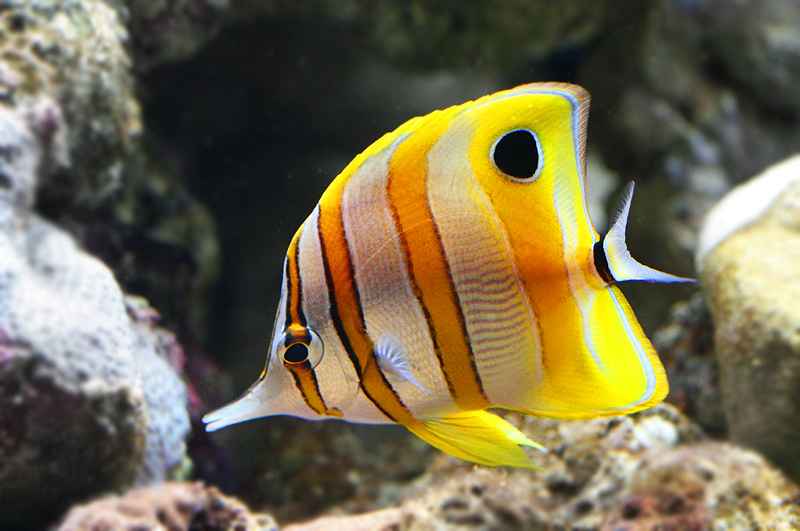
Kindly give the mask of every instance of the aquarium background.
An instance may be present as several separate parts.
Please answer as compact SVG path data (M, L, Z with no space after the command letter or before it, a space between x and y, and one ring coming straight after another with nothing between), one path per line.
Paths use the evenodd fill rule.
M350 529L346 516L365 513L366 528L531 528L574 525L586 529L706 528L718 523L800 526L797 449L798 313L798 185L784 178L786 208L773 216L787 231L751 235L754 242L771 241L778 277L757 262L768 255L746 244L706 269L695 255L701 226L709 210L734 187L800 150L800 9L790 0L741 0L410 2L204 0L200 1L77 0L66 2L0 2L0 182L3 243L0 252L0 436L0 526L94 528L105 518L121 528L137 518L163 521L164 509L190 498L192 508L174 517L178 528L202 517L224 528L240 519L252 528L287 525L336 514L323 528ZM332 179L370 143L410 118L535 80L579 83L592 94L588 140L588 203L600 234L626 181L638 183L627 235L633 256L654 268L702 280L693 286L625 284L622 288L667 368L672 389L665 405L632 417L563 423L508 416L552 451L535 472L486 469L442 455L402 428L276 418L255 420L208 435L200 424L201 415L241 394L262 371L279 296L283 258L290 239ZM35 299L22 280L50 274L67 260L30 251L47 240L24 228L31 217L108 266L80 265L85 282L66 271ZM142 510L134 519L109 500L67 511L108 494L131 496ZM119 338L130 327L134 345L119 355ZM741 482L738 502L729 504L731 477ZM55 422L45 414L61 401L66 404ZM744 402L759 413L738 414ZM210 488L177 482L200 480ZM72 250L81 265L89 258Z

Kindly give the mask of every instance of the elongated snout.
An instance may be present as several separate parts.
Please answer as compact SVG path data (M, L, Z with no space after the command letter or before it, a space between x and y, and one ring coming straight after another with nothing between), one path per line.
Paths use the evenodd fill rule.
M251 388L235 401L205 415L202 420L206 425L206 431L211 432L234 424L270 415L259 400L253 393L253 389Z

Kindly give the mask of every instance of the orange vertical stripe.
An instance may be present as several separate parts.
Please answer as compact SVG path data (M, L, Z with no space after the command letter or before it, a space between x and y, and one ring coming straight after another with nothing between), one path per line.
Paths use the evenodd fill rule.
M491 406L485 394L475 362L466 327L439 233L428 202L426 182L426 147L433 145L443 132L450 120L440 120L415 133L399 146L391 162L387 188L389 200L405 254L411 280L427 319L436 354L453 399L464 410L484 409Z
M296 364L285 363L286 368L292 374L295 384L309 407L320 415L342 418L342 413L336 408L327 408L321 395L317 378L315 373L307 360L305 362Z
M344 230L341 209L342 192L347 179L341 177L336 179L322 197L319 204L318 228L321 246L323 266L330 296L330 313L333 324L347 353L360 379L360 386L365 395L391 420L409 427L422 425L413 416L403 403L379 368L375 355L375 347L367 333L348 243Z
M296 324L306 326L306 320L302 310L302 289L298 258L300 236L303 230L302 224L293 238L287 251L284 274L287 280L287 312L285 325L288 327L292 324Z

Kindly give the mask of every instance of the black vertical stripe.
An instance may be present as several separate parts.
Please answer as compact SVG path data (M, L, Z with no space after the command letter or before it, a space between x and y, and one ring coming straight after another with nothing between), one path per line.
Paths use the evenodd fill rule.
M615 282L615 280L609 266L603 244L605 237L594 244L593 249L593 257L594 265L601 278L608 284Z
M421 292L414 275L410 260L410 251L407 239L400 226L399 216L394 205L389 198L387 201L394 225L394 229L401 247L403 261L408 274L409 282L413 289L417 301L424 315L432 342L434 353L438 361L443 378L445 381L451 397L455 400L456 394L455 388L452 382L444 368L444 362L437 336L437 332L433 324L430 313L426 305L423 301ZM391 176L387 180L387 186Z
M329 311L331 320L339 340L342 344L353 366L360 381L362 377L362 368L349 340L338 312L338 306L336 299L335 288L329 264L325 241L322 233L320 219L322 216L321 207L319 207L319 213L317 223L317 229L320 245L320 249L322 261L329 297Z
M314 370L311 366L307 359L296 366L288 365L287 368L292 375L296 387L300 392L308 407L320 415L328 415L327 406L321 394L318 381ZM312 401L307 394L302 382L303 373L308 374L313 388L312 390L319 398L323 409L320 411L312 405Z
M404 264L417 301L423 312L433 345L434 354L437 358L443 378L454 401L459 402L459 398L454 384L446 370L439 338L429 310L424 300L412 267L410 246L401 226L400 216L389 192L392 176L390 172L386 183L387 193L387 201L394 225L394 229L401 247ZM488 401L477 366L460 300L457 293L450 266L446 256L442 239L438 226L433 218L433 214L430 205L426 205L431 219L433 230L448 280L448 288L456 309L457 318L467 347L472 369L477 386L483 399Z
M389 419L397 423L397 419L388 411L372 396L363 383L363 369L349 339L338 311L338 304L336 298L336 287L331 273L325 240L321 226L321 220L323 216L322 209L318 204L317 232L319 239L323 267L330 300L329 308L331 319L338 337L344 348L359 379L360 388L377 409ZM367 337L361 300L355 280L355 274L350 256L350 248L344 231L343 222L340 215L338 221L341 225L342 234L345 241L347 259L348 274L351 279L356 301L359 319L358 325ZM380 369L379 370L383 383L394 395L403 408L407 409ZM374 358L374 351L370 353L373 363L378 364Z
M433 218L433 214L431 209L431 214L433 222L433 228L444 264L446 273L449 280L448 286L452 299L455 303L457 310L456 314L461 328L461 332L466 340L472 371L477 386L482 396L488 404L489 401L485 391L479 371L477 366L470 336L469 335L462 305L457 292L450 265L445 252L444 245L438 225Z
M300 268L300 240L303 232L302 230L296 234L296 240L294 243L294 252L292 257L287 255L285 263L285 274L287 278L288 297L287 306L287 316L286 325L293 324L299 324L302 326L307 326L307 321L303 311L302 302L303 304L303 291L302 278ZM292 279L296 277L296 291L297 295L296 298L292 296ZM292 317L291 309L294 309L298 318L298 322L294 323Z

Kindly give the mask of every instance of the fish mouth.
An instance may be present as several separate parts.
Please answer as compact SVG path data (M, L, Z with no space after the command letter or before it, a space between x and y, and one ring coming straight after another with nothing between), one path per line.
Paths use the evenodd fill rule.
M216 410L205 415L202 420L205 426L207 432L213 432L225 427L253 419L268 416L260 400L253 393L251 388L236 400Z

